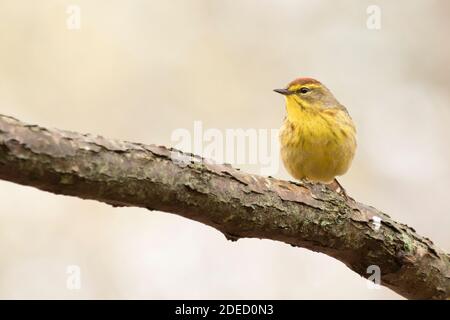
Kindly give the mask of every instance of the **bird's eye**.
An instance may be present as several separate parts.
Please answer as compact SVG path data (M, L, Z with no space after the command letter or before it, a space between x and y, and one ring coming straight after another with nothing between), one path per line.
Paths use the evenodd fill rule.
M299 91L301 94L305 94L309 92L310 90L310 89L306 87L302 87L302 89L301 87Z

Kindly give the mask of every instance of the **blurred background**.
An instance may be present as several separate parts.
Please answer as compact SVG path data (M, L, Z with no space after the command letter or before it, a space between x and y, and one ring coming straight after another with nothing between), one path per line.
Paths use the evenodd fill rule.
M106 0L86 1L52 1L0 0L0 112L30 123L150 144L174 145L170 135L178 128L192 130L194 121L201 121L204 128L276 129L281 125L285 113L283 99L272 91L299 76L310 76L321 80L349 110L358 127L358 150L351 169L340 181L357 201L378 207L398 221L409 224L444 250L450 251L450 218L447 200L450 195L450 66L449 19L450 1L386 1L215 0L131 1ZM338 261L321 254L267 240L247 239L231 242L210 227L170 214L135 208L113 208L105 204L47 193L0 180L0 299L39 298L173 299L177 298L348 299L403 299L388 289L368 289L366 281ZM82 287L75 291L66 287L69 265L80 266ZM368 29L368 5L377 4L381 11L381 29ZM80 29L73 28L73 11L69 5L80 9ZM275 176L282 179L290 178L281 166ZM241 164L243 170L258 173L258 167Z

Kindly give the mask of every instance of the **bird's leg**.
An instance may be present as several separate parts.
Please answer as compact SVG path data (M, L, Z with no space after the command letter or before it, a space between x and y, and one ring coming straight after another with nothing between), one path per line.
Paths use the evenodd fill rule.
M335 178L332 184L334 185L334 191L343 195L344 196L346 200L355 200L349 196L348 195L344 187L340 184L336 178Z

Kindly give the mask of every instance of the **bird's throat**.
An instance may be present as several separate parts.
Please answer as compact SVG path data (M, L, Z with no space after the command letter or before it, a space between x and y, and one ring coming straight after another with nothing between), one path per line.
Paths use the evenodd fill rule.
M296 98L288 96L286 99L286 103L287 117L289 121L293 122L297 122L301 121L304 117L309 115L314 111L310 106Z

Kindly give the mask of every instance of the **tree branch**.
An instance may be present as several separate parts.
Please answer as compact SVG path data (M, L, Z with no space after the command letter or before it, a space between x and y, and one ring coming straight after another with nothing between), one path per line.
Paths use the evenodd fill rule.
M31 186L50 192L100 201L115 206L133 206L173 213L195 220L213 227L224 233L227 239L234 240L244 237L272 239L326 254L343 262L351 269L363 277L370 277L369 266L378 266L381 272L381 284L408 298L417 299L445 299L450 297L450 256L434 245L429 239L419 236L412 228L394 221L387 215L374 208L347 199L320 184L296 183L242 173L228 165L213 164L199 157L161 146L149 145L106 139L100 136L86 135L25 124L13 118L0 115L0 179ZM382 219L379 228L374 221L374 215Z

